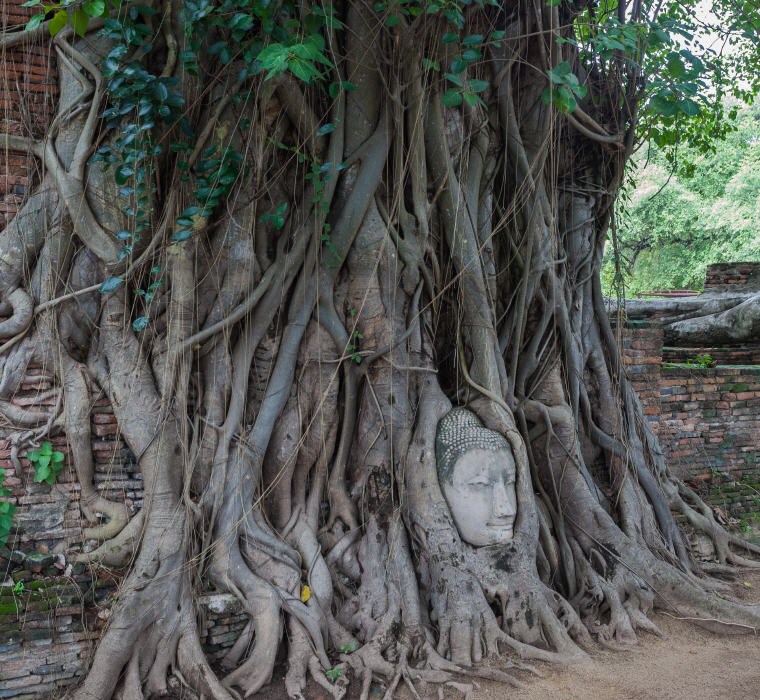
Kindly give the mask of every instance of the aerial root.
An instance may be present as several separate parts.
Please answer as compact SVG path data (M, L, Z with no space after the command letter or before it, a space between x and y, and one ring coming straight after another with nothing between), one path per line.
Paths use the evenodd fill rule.
M737 554L731 549L730 545L753 554L760 554L760 546L730 533L717 523L709 506L695 493L679 480L675 485L677 493L673 487L670 494L671 506L683 514L691 526L709 537L713 545L716 558L720 564L737 566L756 569L760 567L760 561L748 559Z
M217 676L211 668L203 651L197 634L185 633L180 637L177 649L177 664L184 683L200 694L201 698L205 697L211 700L240 700L240 696L233 690L224 687Z
M104 542L98 547L90 552L82 552L74 557L74 561L87 563L98 564L112 568L121 568L127 565L136 552L144 521L144 513L142 509L114 537Z

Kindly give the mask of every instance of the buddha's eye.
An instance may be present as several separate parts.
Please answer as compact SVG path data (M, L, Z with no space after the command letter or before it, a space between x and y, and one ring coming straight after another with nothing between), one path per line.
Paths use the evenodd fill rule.
M485 478L476 478L476 479L469 481L468 484L470 486L482 487L487 486L491 483Z

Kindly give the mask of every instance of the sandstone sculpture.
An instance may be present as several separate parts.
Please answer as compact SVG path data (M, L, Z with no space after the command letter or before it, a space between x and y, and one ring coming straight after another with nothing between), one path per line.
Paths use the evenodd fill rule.
M440 484L454 521L463 540L474 546L498 544L512 539L516 509L515 477L516 472L514 459L509 442L497 432L485 428L474 413L464 408L455 408L443 417L438 425L436 441L436 457Z

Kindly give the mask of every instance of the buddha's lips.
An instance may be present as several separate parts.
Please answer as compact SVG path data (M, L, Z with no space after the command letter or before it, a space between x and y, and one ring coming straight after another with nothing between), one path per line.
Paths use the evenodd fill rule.
M489 520L486 524L486 526L491 527L497 527L512 526L514 522L514 517L507 518L498 520Z

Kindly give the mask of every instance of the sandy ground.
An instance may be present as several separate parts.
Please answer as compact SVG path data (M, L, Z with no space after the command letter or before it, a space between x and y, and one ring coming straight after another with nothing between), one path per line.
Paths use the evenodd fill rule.
M590 650L590 660L575 666L557 669L544 665L538 668L545 677L540 678L524 673L515 674L524 684L524 688L518 690L503 684L479 681L479 687L470 694L471 700L760 700L760 636L721 636L709 633L691 624L661 613L651 618L667 638L660 639L652 635L641 635L639 644L629 651L613 652L598 647ZM731 597L747 603L760 603L760 572L750 572L740 576L732 587ZM287 698L282 683L276 682L261 691L261 697L267 700L283 700ZM311 680L304 695L309 700L329 700L329 696ZM352 683L344 700L357 700L358 684ZM449 688L445 693L445 700L459 700L464 694ZM373 687L372 700L379 700L383 695L381 687ZM428 688L427 698L438 698L437 688ZM400 692L398 700L409 700L411 694Z
M614 652L599 649L591 650L591 660L577 666L557 670L542 668L545 678L533 680L521 674L525 687L522 691L483 683L471 696L472 700L494 700L504 698L513 700L760 700L760 636L719 636L664 614L656 614L652 620L667 637L663 640L651 635L641 635L640 643L630 651ZM732 587L732 596L748 603L760 602L760 573L752 572L740 577Z
M643 639L634 652L595 652L592 660L577 667L548 674L545 678L526 682L526 688L517 692L491 687L472 693L473 700L482 700L508 697L512 700L581 700L690 700L699 699L760 700L760 637L719 637L695 628L687 623L657 614L655 622L668 639L662 640L650 636Z

